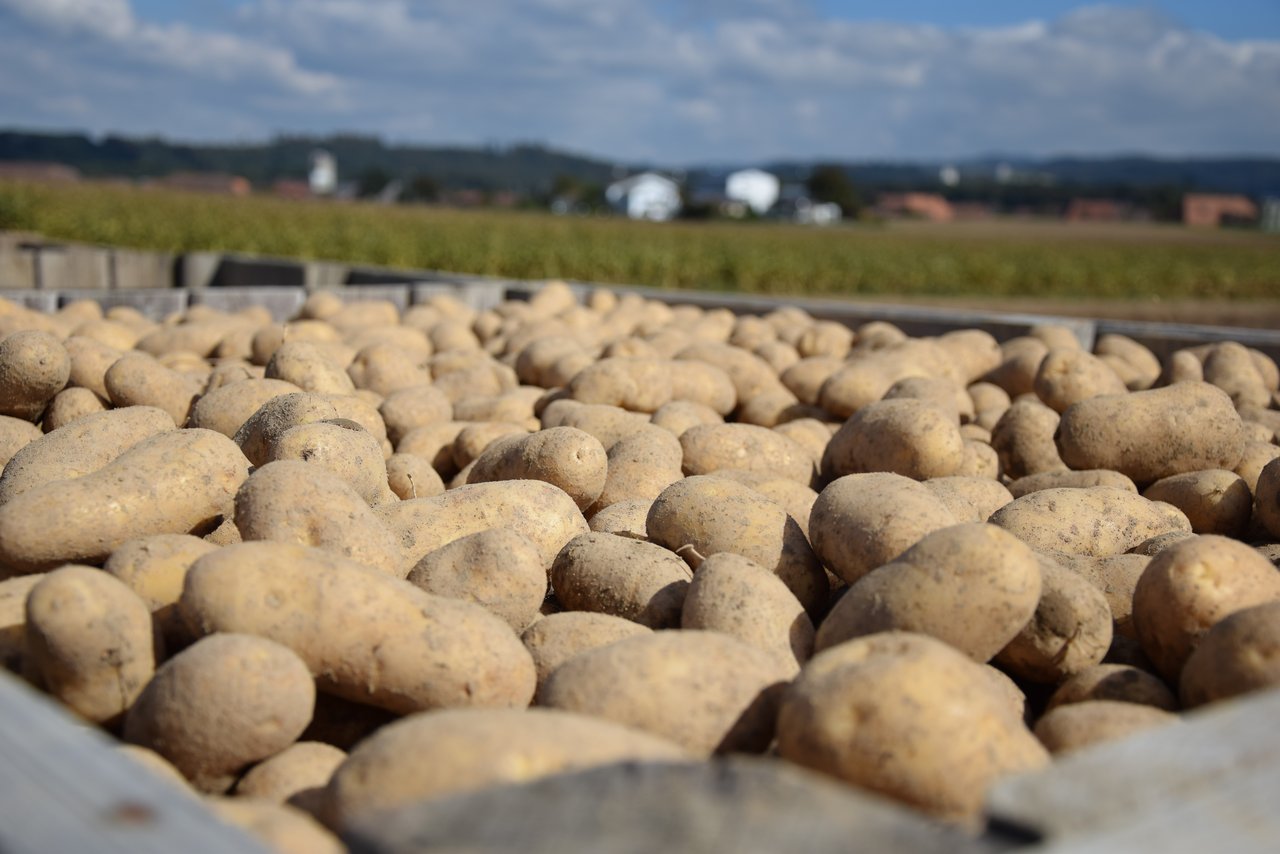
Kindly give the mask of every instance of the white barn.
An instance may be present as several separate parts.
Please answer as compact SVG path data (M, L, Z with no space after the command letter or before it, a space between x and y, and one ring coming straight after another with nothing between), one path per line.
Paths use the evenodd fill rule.
M729 201L742 203L749 207L756 215L763 215L778 201L781 187L779 179L774 175L759 169L749 168L733 172L727 176L725 184L725 196Z
M646 219L658 221L670 220L680 212L681 204L679 186L675 181L653 172L643 172L609 185L605 191L606 199L611 207L633 219Z

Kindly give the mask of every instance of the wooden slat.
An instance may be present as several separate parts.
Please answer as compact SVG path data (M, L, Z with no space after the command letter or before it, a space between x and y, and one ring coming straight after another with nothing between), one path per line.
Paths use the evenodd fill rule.
M989 813L1000 821L1042 836L1046 850L1066 852L1106 852L1157 851L1166 854L1201 852L1272 852L1280 850L1280 694L1280 690L1217 704L1186 716L1186 721L1065 756L1044 772L1012 778L994 788L989 801Z
M78 722L56 705L7 673L0 670L0 850L6 854L52 854L79 852L135 854L267 854L267 849L241 831L216 819L197 798L191 797L138 764L113 751L109 737Z

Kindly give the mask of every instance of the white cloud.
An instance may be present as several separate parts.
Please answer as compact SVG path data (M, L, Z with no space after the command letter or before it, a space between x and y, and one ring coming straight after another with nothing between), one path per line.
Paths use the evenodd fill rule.
M1136 149L1164 153L1263 151L1280 149L1280 41L1219 39L1138 7L1088 6L1052 21L1031 18L1002 27L964 28L826 19L809 0L705 0L642 4L619 0L247 0L218 32L140 20L126 0L0 0L0 76L30 76L41 51L67 58L63 71L44 78L50 90L23 100L8 91L0 105L0 122L29 123L60 115L65 124L83 124L87 102L95 125L124 131L165 130L179 137L265 136L274 131L357 130L425 142L475 142L531 139L619 158L656 158L671 164L789 156L888 157L959 156L983 151L1096 153Z

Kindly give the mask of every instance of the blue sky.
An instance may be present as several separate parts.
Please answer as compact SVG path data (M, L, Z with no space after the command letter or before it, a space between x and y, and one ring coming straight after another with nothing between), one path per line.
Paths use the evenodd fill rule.
M1032 155L1144 152L1167 155L1280 154L1280 0L1125 2L902 0L436 0L0 0L0 126L160 135L185 140L250 141L281 132L361 132L400 142L470 144L535 141L603 157L673 166L802 158L943 160L996 151Z

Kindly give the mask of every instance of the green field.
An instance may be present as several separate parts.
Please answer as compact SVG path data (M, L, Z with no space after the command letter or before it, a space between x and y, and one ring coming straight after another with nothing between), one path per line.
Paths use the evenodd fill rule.
M1200 232L1164 225L1074 226L1060 223L1001 220L940 225L901 223L819 229L769 223L638 223L612 218L556 217L546 213L482 211L198 195L104 184L53 186L0 183L0 229L35 231L52 238L170 251L216 250L527 278L556 278L763 293L854 296L936 296L1244 300L1275 299L1280 290L1280 237L1243 231Z

